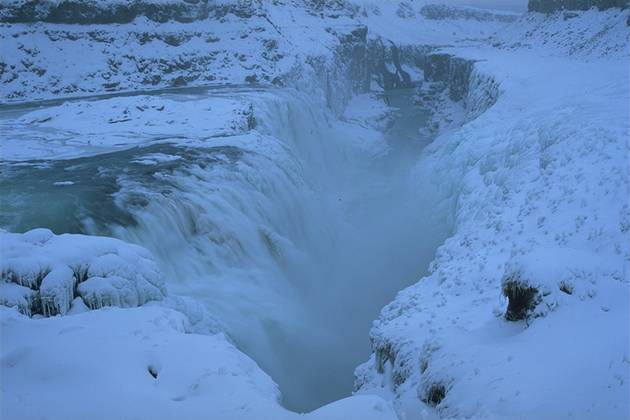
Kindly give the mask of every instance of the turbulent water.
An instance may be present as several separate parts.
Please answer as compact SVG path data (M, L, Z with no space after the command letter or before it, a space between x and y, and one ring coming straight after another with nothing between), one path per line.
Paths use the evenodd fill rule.
M410 171L428 140L417 134L425 121L425 111L413 104L413 90L387 92L382 99L396 109L383 133L373 133L378 141L388 142L387 153L369 153L356 149L350 141L359 128L337 120L318 103L291 91L234 91L232 95L246 95L257 111L256 134L187 144L186 139L157 139L136 147L68 159L2 163L0 223L9 231L24 231L36 227L49 227L57 233L67 232L111 235L140 244L153 252L162 266L171 293L193 297L204 303L242 350L254 358L278 383L288 408L305 412L351 392L354 367L369 355L368 331L378 312L401 289L424 274L435 250L447 235L447 222L433 211L437 199L432 191L411 192ZM187 102L210 92L169 93L169 98ZM3 112L4 118L28 111L28 107Z

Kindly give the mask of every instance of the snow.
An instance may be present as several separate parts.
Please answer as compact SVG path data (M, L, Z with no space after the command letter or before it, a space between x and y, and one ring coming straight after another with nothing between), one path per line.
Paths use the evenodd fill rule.
M213 6L218 11L207 19L184 23L172 21L158 23L139 15L132 23L109 25L81 25L42 23L4 24L0 33L5 71L0 76L4 92L4 103L125 91L153 90L185 86L238 85L252 81L266 85L291 85L309 70L305 64L314 59L332 61L331 55L339 45L339 38L362 25L370 27L370 37L377 35L403 44L446 45L488 37L506 23L500 20L510 15L507 11L495 14L472 8L464 9L466 17L448 20L452 30L444 31L444 20L427 19L421 12L427 1L404 2L409 10L408 14L397 14L401 2L327 2L325 8L317 2L283 1L269 2L220 2ZM462 9L449 9L453 15ZM224 6L229 13L219 11Z
M14 283L0 282L0 304L9 307L17 307L19 311L29 316L32 316L32 309L38 301L39 297L35 291L29 288Z
M430 145L416 167L416 180L440 184L445 198L454 198L454 233L438 250L430 275L402 292L383 310L371 333L375 355L357 370L358 391L380 392L395 400L399 413L420 413L417 418L625 418L628 414L628 263L627 150L628 124L627 11L611 10L606 12L586 11L566 21L561 15L528 15L491 38L497 49L484 45L445 49L450 53L477 61L467 103L475 105L474 95L485 95L489 84L499 85L499 98L493 106L458 129L445 132ZM509 310L508 297L515 306L529 288L534 296L522 319ZM540 26L556 36L538 39ZM512 282L521 286L520 296L509 291ZM445 395L431 401L440 386Z
M22 234L0 232L0 241L2 281L21 287L5 286L1 289L2 300L10 306L17 306L21 312L30 315L37 313L46 316L63 315L70 310L75 294L75 287L78 283L78 293L92 309L108 306L138 306L150 301L163 299L165 295L164 280L151 255L143 248L114 239L71 234L55 235L48 229L36 229ZM27 287L30 292L22 291L22 287Z
M36 168L59 165L64 175L45 181L61 193L81 186L63 159L90 158L139 146L170 146L131 153L129 161L150 175L135 179L131 170L116 173L115 207L131 212L137 224L108 226L108 233L151 248L153 252L116 239L35 229L22 234L1 232L2 277L0 292L1 351L2 418L74 418L91 417L289 419L299 415L282 408L277 383L296 389L304 384L294 374L323 376L347 362L337 349L357 347L363 332L341 318L357 318L400 277L402 264L426 258L408 238L441 242L427 275L399 293L381 312L370 333L373 355L356 370L355 394L300 417L327 419L537 418L622 419L629 413L628 188L628 10L617 10L515 15L457 8L425 9L427 2L359 2L310 7L293 2L258 2L251 17L228 15L185 24L152 22L143 17L121 25L3 24L2 35L5 102L91 95L101 96L2 109L2 158ZM377 93L352 90L350 77L336 52L342 38L363 25L369 41L390 41L406 54L405 69L419 79L427 52L450 54L474 63L462 102L452 103L447 90L455 80L422 84L429 105L438 106L426 131L438 136L423 150L402 187L378 173L391 150L382 135L399 109L385 105ZM412 209L424 230L405 224ZM287 338L312 335L292 348ZM201 87L210 83L235 84L218 90ZM107 97L104 92L129 90L128 96ZM184 83L197 89L160 91ZM266 85L242 87L247 78ZM147 206L132 206L137 197L146 198ZM328 275L338 263L344 276ZM60 404L70 393L78 404ZM447 224L449 233L429 233ZM320 387L336 386L324 377ZM394 256L381 251L400 247Z
M74 272L67 266L61 266L50 271L43 279L39 288L39 292L43 316L52 316L57 314L64 315L70 308L71 303L74 297L74 291L76 280Z
M370 126L377 129L384 129L391 115L392 109L386 105L385 101L377 97L373 94L364 94L354 96L349 102L344 113L343 117L352 122L362 123L366 123Z
M113 308L87 312L67 317L30 320L9 309L1 308L3 353L2 364L3 383L12 385L3 389L1 412L3 418L25 419L38 418L81 419L87 416L95 419L124 418L146 418L161 419L190 418L258 419L263 418L288 419L296 418L331 419L353 418L377 419L395 418L390 405L374 396L342 401L324 408L321 414L302 416L282 409L277 402L279 395L276 385L248 358L227 342L223 335L201 335L188 333L187 319L180 313L165 308L143 307L132 309ZM74 404L62 404L71 389ZM343 417L351 409L355 417Z
M2 390L2 416L8 418L84 418L87 407L112 406L89 414L95 419L126 416L168 419L184 415L188 418L204 418L209 415L233 419L264 418L291 419L299 415L280 407L278 387L254 362L231 345L215 322L209 324L203 309L195 309L196 303L177 297L150 294L156 291L139 280L147 276L163 288L150 255L143 249L114 239L73 235L55 235L43 228L22 234L2 233L3 281L0 285L1 304L14 308L0 307L3 381L12 385ZM396 419L392 406L378 397L362 396L336 402L301 418L328 419ZM33 319L21 314L31 316L37 307L32 302L41 300L43 316L67 314L71 316ZM56 403L70 388L80 405L65 405ZM36 287L42 274L43 267L53 267L43 279L38 291L13 283L18 280ZM70 267L83 272L77 289L78 296L72 300L73 286L78 277ZM108 401L133 401L133 404L109 404ZM152 298L159 300L150 306L142 305ZM17 264L14 255L27 255ZM31 382L36 376L37 386Z
M2 144L2 156L7 160L57 159L91 155L159 142L187 139L200 141L212 137L233 135L247 130L247 119L250 114L249 103L244 99L233 99L214 95L211 99L201 95L206 91L201 91L186 101L170 99L168 95L152 96L142 95L112 99L72 101L38 110L28 110L20 116L11 115L0 122L6 137ZM169 158L158 154L148 156L140 163L147 164L176 160L177 156Z

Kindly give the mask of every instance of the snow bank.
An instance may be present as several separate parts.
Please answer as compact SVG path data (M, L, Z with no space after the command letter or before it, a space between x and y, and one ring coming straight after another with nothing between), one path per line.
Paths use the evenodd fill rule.
M549 15L534 13L528 13L521 16L518 20L501 31L493 35L489 41L494 47L511 50L540 50L547 54L563 57L568 55L579 57L584 60L591 60L609 57L614 58L627 53L628 19L628 11L617 8L600 11L594 8L584 12L559 12Z
M567 21L561 16L528 15L492 38L502 40L493 48L488 46L448 49L448 53L477 62L474 70L487 81L472 85L471 95L487 96L475 89L493 83L500 94L494 104L475 119L435 140L417 165L417 182L438 184L445 202L453 202L454 234L439 249L428 276L402 292L382 312L371 332L374 353L369 361L356 370L357 391L379 392L395 401L400 413L420 413L420 418L612 418L627 418L629 408L628 281L627 267L630 256L628 241L628 104L627 29L623 30L628 11L611 10L606 12L586 11ZM554 19L543 24L550 32L562 27L553 40L537 41L539 19Z
M0 307L0 338L2 342L0 364L3 386L0 392L0 417L8 419L39 419L64 420L134 418L164 420L185 419L238 419L389 420L397 419L391 404L376 396L358 396L336 402L307 415L293 413L280 407L278 387L254 362L228 342L222 334L206 335L191 334L187 317L178 312L160 307L145 306L131 309L107 308L65 317L30 319L11 309ZM66 403L70 392L73 403Z
M49 229L35 229L23 234L0 232L1 276L0 301L4 306L17 307L19 311L30 316L37 314L45 316L64 315L70 310L75 297L80 297L89 308L96 309L106 306L133 307L165 298L166 290L162 276L151 255L143 248L110 238L66 234L54 235Z
M6 135L1 147L3 159L13 161L40 159L63 159L100 154L141 145L169 142L174 143L205 143L208 139L246 133L255 125L255 116L246 92L239 96L229 98L221 96L220 90L211 95L206 89L188 94L189 100L177 100L167 95L151 96L142 94L125 97L70 101L41 109L28 108L12 118L0 119L0 126ZM143 163L161 162L178 157L149 156Z
M175 419L184 416L190 419L213 417L224 419L356 419L393 420L397 418L390 403L376 396L357 396L338 401L306 415L296 414L281 407L278 386L252 360L239 350L220 331L225 327L212 319L201 304L188 298L165 295L162 278L150 254L144 249L115 239L80 235L55 235L47 229L36 229L23 234L1 233L2 277L0 284L0 370L4 385L0 393L0 417L16 419L83 419L87 415L94 419L129 418ZM73 404L59 404L69 392L73 395ZM141 306L151 299L155 304Z

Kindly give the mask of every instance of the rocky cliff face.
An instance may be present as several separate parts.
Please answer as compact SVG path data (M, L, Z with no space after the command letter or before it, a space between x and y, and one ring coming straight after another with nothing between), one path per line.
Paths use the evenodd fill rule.
M629 3L625 0L529 0L528 5L528 10L531 12L552 13L557 11L568 10L587 10L595 7L600 10L604 10L612 8L628 8Z
M462 100L467 94L473 67L473 61L460 58L450 54L438 53L427 55L424 65L424 76L426 81L435 82L442 82L446 83L449 93L449 97L454 101Z
M493 21L508 22L512 22L516 19L516 15L510 14L504 14L496 12L488 11L482 9L454 7L440 4L427 4L421 8L420 12L425 18L435 20L474 20L482 22Z
M353 95L366 91L369 87L369 73L366 63L368 51L367 46L367 28L361 25L340 30L327 27L327 33L333 36L335 41L329 53L310 55L304 58L304 62L297 62L289 71L277 78L277 84L296 88L316 94L323 93L328 107L337 114L341 114L346 104Z
M179 22L190 22L207 18L211 9L207 0L172 0L161 2L157 2L149 0L117 1L108 2L100 0L64 0L60 1L42 0L29 1L19 0L10 0L4 4L0 12L0 22L7 23L31 23L36 22L78 24L96 24L131 23L135 18L143 16L152 21L159 22L165 22L172 20Z
M410 64L416 54L414 54L402 47L379 37L375 39L370 40L368 44L368 55L366 64L370 79L383 89L396 89L412 87L413 83L411 75L403 68L403 64Z

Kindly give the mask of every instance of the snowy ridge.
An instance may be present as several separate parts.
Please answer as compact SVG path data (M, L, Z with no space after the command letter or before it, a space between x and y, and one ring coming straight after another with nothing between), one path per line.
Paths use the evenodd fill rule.
M624 27L628 11L580 12L568 23L561 17L526 16L494 37L514 41L514 53L484 48L453 49L448 52L476 62L469 97L488 98L487 92L500 91L496 104L459 129L437 137L418 164L416 179L442 186L445 202L453 199L454 233L438 251L429 276L402 292L382 312L371 333L375 355L355 372L357 392L378 392L392 397L400 413L421 412L419 418L601 418L622 419L628 415L628 259L628 136L627 31ZM546 45L537 45L533 35L542 18L546 28L570 25L584 30L561 32ZM516 41L515 32L531 45Z
M528 0L528 10L531 12L551 13L560 11L571 10L578 10L585 11L594 8L601 10L604 10L612 8L628 8L628 2L624 0Z
M613 8L605 11L594 9L582 12L559 12L549 15L534 13L525 14L516 22L493 36L490 41L494 47L511 50L538 49L547 53L560 56L574 56L583 59L615 58L623 55L628 56L628 11L617 8Z
M251 101L246 98L228 98L217 95L192 102L183 102L164 97L138 94L133 96L92 100L68 101L58 105L30 111L14 119L2 120L0 125L6 136L1 145L3 159L9 161L26 161L38 159L63 159L94 155L154 143L179 141L183 143L206 143L212 139L246 134L256 122ZM164 162L163 160L138 158L135 162L147 164ZM70 176L77 182L81 180Z

